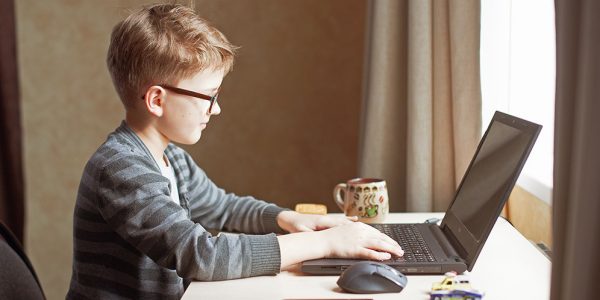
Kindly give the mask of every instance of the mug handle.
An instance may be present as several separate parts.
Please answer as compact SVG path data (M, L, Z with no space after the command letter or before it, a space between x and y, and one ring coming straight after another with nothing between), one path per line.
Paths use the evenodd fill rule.
M346 183L338 183L334 189L333 194L334 200L343 213L345 213L344 208L344 201L341 196L340 192L344 191L344 195L345 194L345 190L347 187Z

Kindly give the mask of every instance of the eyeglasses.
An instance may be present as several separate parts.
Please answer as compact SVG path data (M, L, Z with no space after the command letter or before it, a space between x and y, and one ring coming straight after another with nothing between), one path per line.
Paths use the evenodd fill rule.
M219 91L213 96L209 96L204 94L188 90L175 87L169 85L161 84L160 84L156 86L158 86L176 93L201 99L210 101L210 105L208 111L209 114L212 113L212 109L217 101L219 95ZM142 95L142 99L144 98Z

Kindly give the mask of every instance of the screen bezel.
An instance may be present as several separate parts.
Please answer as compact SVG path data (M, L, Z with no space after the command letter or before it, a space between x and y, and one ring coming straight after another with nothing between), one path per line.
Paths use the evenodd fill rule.
M449 240L466 263L469 271L471 271L477 258L506 202L516 182L527 159L541 130L542 126L507 114L496 111L478 146L476 151L465 173L467 175L472 167L477 158L490 130L495 122L499 122L516 129L529 135L529 140L524 152L522 153L517 166L508 186L499 199L497 204L495 217L487 222L486 227L483 233L481 240L477 241L468 229L458 218L452 211L452 207L457 199L465 180L466 176L463 176L455 194L454 198L449 207L440 226L441 230L449 237Z

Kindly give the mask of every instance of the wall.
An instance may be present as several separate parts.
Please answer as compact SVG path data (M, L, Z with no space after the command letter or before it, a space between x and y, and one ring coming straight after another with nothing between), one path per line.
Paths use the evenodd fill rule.
M241 47L235 69L225 80L219 100L224 113L212 119L209 129L198 146L186 147L194 156L215 182L227 189L242 194L249 194L290 207L299 202L320 202L328 204L330 211L338 211L331 198L333 186L340 181L356 176L357 168L359 121L366 5L364 1L284 1L239 2L225 9L219 9L222 2L208 2L205 6L198 4L199 12L204 7L215 24L235 43ZM236 22L231 22L231 13L235 16Z
M365 12L365 0L301 0L290 1L262 0L258 1L196 1L196 10L215 24L236 44L241 47L234 71L225 80L220 101L223 111L221 115L212 119L199 144L186 148L217 184L238 194L251 194L290 207L297 202L326 202L332 212L331 190L336 182L356 176ZM88 158L123 118L123 112L112 86L104 62L110 32L114 24L126 15L126 10L149 1L130 1L54 0L50 1L20 0L16 3L18 43L24 135L27 209L26 247L49 299L63 299L70 281L72 250L72 213L81 172Z

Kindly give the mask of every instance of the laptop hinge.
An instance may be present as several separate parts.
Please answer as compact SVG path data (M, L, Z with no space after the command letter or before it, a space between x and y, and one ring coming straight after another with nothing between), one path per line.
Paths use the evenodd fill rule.
M437 224L432 224L429 226L430 230L447 256L451 258L458 258L462 261L464 262L464 260L458 252L456 251L449 238L445 235Z

